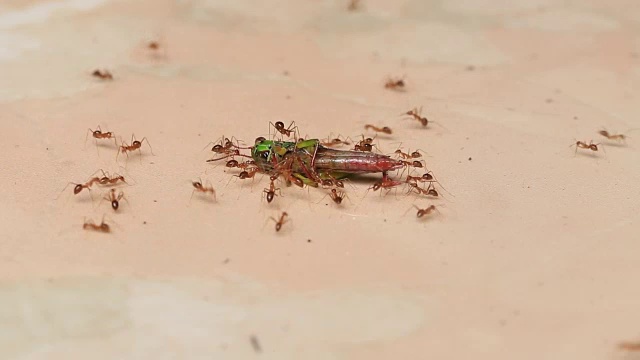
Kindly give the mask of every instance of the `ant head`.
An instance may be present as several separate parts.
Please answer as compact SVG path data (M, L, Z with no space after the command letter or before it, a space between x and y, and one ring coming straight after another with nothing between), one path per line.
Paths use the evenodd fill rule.
M224 140L224 147L229 147L233 146L233 143L230 139L226 138Z
M76 184L74 188L74 194L77 194L81 192L83 188L84 187L80 184Z
M226 167L233 168L238 166L238 161L234 159L227 161L226 166Z
M119 207L119 202L116 200L112 200L111 205L114 210L117 210Z

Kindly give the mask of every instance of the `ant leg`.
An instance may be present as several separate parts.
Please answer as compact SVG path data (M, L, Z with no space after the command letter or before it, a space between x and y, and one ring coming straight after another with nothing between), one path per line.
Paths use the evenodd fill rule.
M153 156L155 156L155 155L149 142L147 138L146 137L142 137L144 138L141 141L141 143L145 141L146 139L146 142L150 149Z

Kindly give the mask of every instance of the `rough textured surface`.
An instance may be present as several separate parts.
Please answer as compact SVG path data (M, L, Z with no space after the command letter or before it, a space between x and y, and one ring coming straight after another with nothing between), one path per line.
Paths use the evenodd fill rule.
M505 1L363 1L360 11L346 12L346 1L87 1L4 1L0 5L0 128L3 135L0 180L0 354L11 359L257 358L272 359L615 359L618 341L639 339L640 203L640 159L637 143L640 113L640 8L636 1ZM320 191L288 188L270 205L260 198L268 180L242 181L204 161L211 155L200 149L225 133L247 141L268 133L268 121L296 121L304 136L326 137L329 133L358 136L366 123L391 126L395 134L378 138L381 151L391 153L399 146L428 151L427 164L448 191L439 201L367 191L368 183L354 182L341 209ZM97 169L120 172L131 179L120 214L113 214L100 193L73 195L66 182L81 182ZM132 133L149 139L156 157L143 145L143 154L116 159L115 146L85 141L86 130L98 126L129 139ZM201 177L217 189L217 204L192 194L189 181ZM98 221L106 212L113 234L90 233L81 229L84 216ZM425 129L398 114L420 105L433 123ZM629 135L628 147L605 141L596 132L603 127ZM384 77L406 75L407 92L397 93L383 89ZM412 204L426 207L434 202L441 212L428 221L417 221ZM605 149L593 154L568 148L576 140L602 142ZM268 218L285 209L292 219L277 234ZM88 75L96 68L108 68L115 81L101 82ZM143 45L153 39L162 45L160 56L152 57ZM251 336L258 338L260 353L251 345Z

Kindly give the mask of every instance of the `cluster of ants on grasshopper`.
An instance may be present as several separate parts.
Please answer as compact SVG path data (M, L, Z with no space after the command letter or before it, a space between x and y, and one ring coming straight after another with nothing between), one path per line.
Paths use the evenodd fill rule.
M122 174L115 173L111 174L101 169L91 174L86 181L78 183L69 182L61 192L65 191L69 185L73 185L73 194L77 195L81 193L86 189L93 199L91 194L92 188L97 186L106 187L112 187L104 195L101 201L107 200L114 212L119 211L122 199L128 203L127 198L122 190L116 190L114 187L125 184L130 185ZM138 141L133 134L130 143L121 140L119 145L115 134L110 131L103 131L99 126L95 129L88 129L85 144L90 133L98 148L98 141L113 140L117 151L116 156L116 163L120 154L124 154L129 158L129 153L137 150L142 157L141 149L143 142L147 143L153 155L153 151L146 137ZM84 220L83 229L107 233L111 232L110 226L106 223L103 216L102 220L99 224L91 220Z
M269 125L278 133L289 138L294 137L291 141L268 140L264 137L255 138L254 146L241 146L237 139L222 137L210 150L217 156L206 161L213 162L226 160L225 167L241 170L233 176L241 180L252 179L258 174L269 176L269 186L263 189L263 196L269 204L281 193L281 188L276 185L276 181L281 180L288 186L309 187L322 188L336 205L340 206L348 197L344 189L345 177L352 174L382 173L382 178L373 184L369 189L374 191L385 190L389 191L404 184L409 188L408 194L412 193L430 198L438 198L439 194L435 186L437 181L429 170L421 176L406 175L404 180L393 180L388 173L395 170L425 168L420 150L405 152L398 148L391 156L373 153L375 137L362 137L357 141L339 136L325 139L304 139L299 136L298 128L293 121L287 128L281 120ZM390 127L366 124L364 129L389 135L393 132ZM421 218L431 214L437 209L432 205L424 209L417 207L416 217ZM420 111L416 108L404 113L426 124L426 119L420 115ZM201 182L192 182L195 191L216 193L212 188L204 188ZM280 231L288 214L284 212L279 219L271 218L276 224L276 231ZM351 150L338 150L331 147L351 146ZM251 155L243 154L240 150L249 150Z

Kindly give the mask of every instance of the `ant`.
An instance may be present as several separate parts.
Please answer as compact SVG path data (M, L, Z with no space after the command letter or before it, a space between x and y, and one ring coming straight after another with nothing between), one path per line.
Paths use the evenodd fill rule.
M151 151L152 155L156 155L153 152L152 148L147 138L145 137L140 140L136 140L135 138L135 134L132 134L131 143L131 145L129 145L123 141L121 141L121 145L120 145L118 154L116 157L116 161L120 152L124 153L128 156L128 152L130 152L136 150L140 151L140 155L141 153L141 148L142 144L145 140Z
M266 198L268 203L272 202L274 198L276 190L280 192L280 189L275 187L275 181L277 180L278 176L279 175L272 175L270 178L270 184L269 188L265 188L263 192L266 194Z
M215 189L210 185L212 184L208 183L207 182L208 186L204 186L201 179L198 180L200 181L192 181L192 187L193 185L194 189L192 192L190 200L192 199L194 193L197 191L205 194L210 193L212 194L214 201L216 201L216 194Z
M103 170L99 170L103 173L103 177L102 177L98 180L99 184L104 186L113 185L117 184L118 181L120 181L128 184L125 179L124 176L117 174L117 173L112 176L109 176L109 174L104 172Z
M347 197L346 193L343 191L338 191L335 189L331 189L331 193L329 194L331 198L336 204L340 205L345 197Z
M390 135L392 134L392 129L386 126L385 126L381 128L378 127L370 124L366 124L364 128L366 130L370 129L376 132L379 132L384 133Z
M422 107L418 108L414 107L414 108L410 110L403 114L410 116L421 123L425 128L427 126L429 122L427 118L422 116L421 117Z
M421 161L415 160L411 162L411 161L398 160L407 167L410 167L423 168L424 166Z
M578 148L587 149L595 152L598 151L598 147L599 143L594 145L592 140L591 140L588 145L586 142L580 141L576 141L576 143L569 146L576 146L574 157L576 153L577 155L577 152Z
M69 185L75 185L73 190L74 194L75 195L79 194L84 189L91 191L91 185L92 187L95 182L100 183L100 178L98 177L91 177L87 182L83 184L81 183L77 183L69 182L63 189L60 193L64 192Z
M119 201L124 198L124 194L121 190L116 196L116 189L112 189L105 195L104 199L112 201L111 202L111 206L115 212L119 209Z
M229 168L238 168L243 169L245 170L256 166L255 161L253 160L248 160L242 163L241 163L234 159L230 160L228 160L225 166Z
M96 223L92 220L87 221L85 217L85 219L83 225L83 229L86 230L92 230L105 233L110 233L111 231L110 226L104 222L104 214L102 220L100 224L94 224Z
M620 142L625 142L626 144L626 138L628 137L623 134L611 134L606 130L603 129L603 130L598 131L599 134L605 137L610 140L614 140Z
M384 87L387 89L398 91L404 91L406 83L405 84L404 78L393 78L389 77L385 82Z
M371 152L373 148L373 138L365 138L362 135L363 139L364 140L359 141L354 147L354 151Z
M439 195L436 189L434 188L432 183L431 182L427 188L427 189L422 188L415 182L407 182L410 187L409 192L415 190L418 194L422 194L428 196L438 197Z
M91 133L93 138L97 140L100 139L113 139L117 147L117 144L116 139L114 133L109 131L110 132L103 132L100 127L101 126L97 126L96 130L91 130L93 129L88 128L87 133L85 139L85 145L88 138L89 133Z
M331 147L329 146L344 145L350 145L351 143L345 139L344 140L339 137L341 136L339 136L336 138L330 139L330 137L320 143L321 145Z
M390 190L392 188L398 186L402 184L402 182L394 180L391 179L387 177L383 177L380 181L377 182L369 189L373 189L373 191L376 191L381 188Z
M259 171L260 170L256 167L257 168L251 168L247 170L245 170L241 172L237 175L233 175L243 179L254 178L254 177Z
M293 120L289 126L289 127L285 128L285 126L283 122L282 121L278 121L274 123L276 124L270 122L269 124L275 128L280 134L290 137L293 131L294 135L298 128L299 127L295 126L295 122Z
M429 182L437 182L434 178L431 171L430 171L420 176L415 176L407 175L405 183Z
M415 205L414 206L417 210L417 214L416 214L418 218L421 218L430 214L434 211L437 211L435 205L430 205L429 207L422 209Z
M92 72L92 76L93 76L102 80L113 80L113 75L107 70L102 71L98 69L97 69Z
M232 137L231 141L230 139L223 136L219 142L219 143L214 145L211 150L213 152L221 154L230 154L233 152L232 148L236 148L239 147L239 141L233 137ZM238 142L238 146L233 143L233 140L237 140L235 141ZM214 142L210 142L207 146L212 143Z
M280 231L282 227L285 222L285 217L288 216L287 212L282 212L281 216L280 216L279 220L275 219L274 217L270 217L270 219L275 221L276 222L275 229L276 231Z
M410 153L404 153L401 149L397 149L394 153L398 155L404 159L414 159L422 157L422 154L417 150Z

